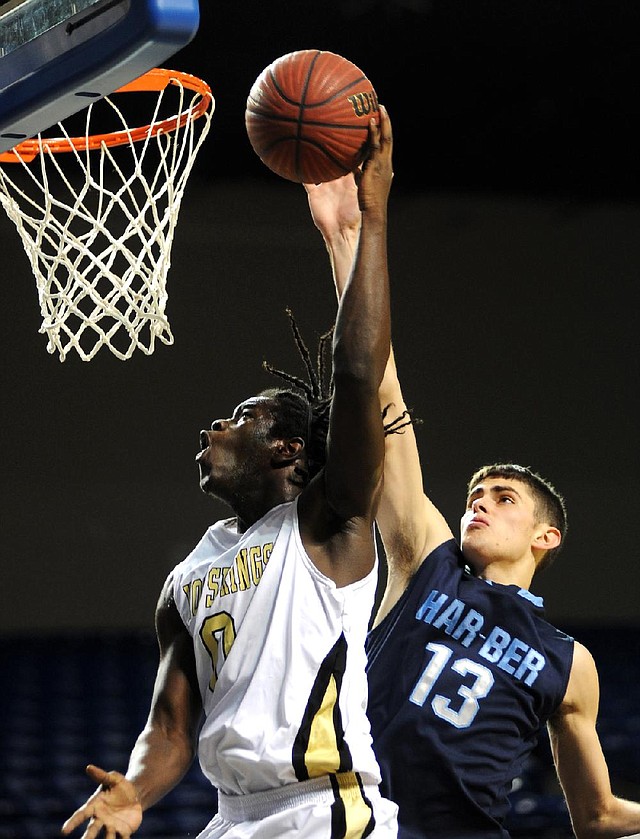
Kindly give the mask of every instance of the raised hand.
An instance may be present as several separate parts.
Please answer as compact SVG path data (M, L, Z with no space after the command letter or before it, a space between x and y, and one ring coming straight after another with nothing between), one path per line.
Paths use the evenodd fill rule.
M339 232L344 233L348 231L358 232L361 220L361 215L358 202L358 191L353 172L340 178L320 184L304 184L308 197L309 206L314 223L325 238L330 238Z
M386 217L388 199L393 177L393 166L392 162L393 140L391 122L385 107L380 104L380 120L378 125L372 118L370 124L368 153L360 171L355 172L356 183L358 184L358 198L361 212L371 211Z

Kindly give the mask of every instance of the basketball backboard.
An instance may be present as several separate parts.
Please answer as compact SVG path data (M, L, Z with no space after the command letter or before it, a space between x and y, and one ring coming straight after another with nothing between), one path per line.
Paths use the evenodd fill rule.
M163 62L191 41L199 26L199 0L5 0L0 0L0 154L86 107L92 101L109 94Z

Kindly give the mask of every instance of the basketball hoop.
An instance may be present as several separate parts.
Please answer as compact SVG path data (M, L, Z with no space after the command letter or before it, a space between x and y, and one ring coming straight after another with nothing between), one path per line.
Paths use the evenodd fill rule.
M39 135L0 155L0 163L19 163L26 174L26 186L19 186L0 165L0 202L20 235L36 279L42 323L39 331L48 337L47 351L63 360L73 347L84 361L90 361L104 344L119 359L128 360L137 347L150 356L157 339L170 346L174 340L165 311L167 299L166 283L175 229L187 179L209 128L215 104L209 85L196 77L185 73L156 68L117 90L114 94L157 93L152 120L146 125L135 129L111 96L104 96L86 109L84 136L71 136L61 121L58 126L63 136L50 138ZM117 122L117 129L95 133L90 129L100 106ZM65 157L74 164L74 177L63 162ZM161 116L169 106L171 116ZM170 99L177 98L177 111Z

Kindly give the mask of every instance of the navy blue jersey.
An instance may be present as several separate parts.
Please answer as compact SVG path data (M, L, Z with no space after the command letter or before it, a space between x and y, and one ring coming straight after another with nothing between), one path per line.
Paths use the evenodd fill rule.
M543 726L559 706L566 691L573 655L573 640L544 620L541 599L518 587L491 583L469 574L457 543L451 539L440 546L424 561L396 606L368 636L369 713L376 752L383 776L382 792L399 805L400 839L467 839L502 839L509 836L503 825L509 807L508 794Z

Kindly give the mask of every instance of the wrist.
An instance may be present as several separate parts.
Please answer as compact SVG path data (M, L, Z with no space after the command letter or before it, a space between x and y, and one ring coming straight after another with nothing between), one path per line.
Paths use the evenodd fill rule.
M359 226L356 228L339 228L329 233L324 233L323 236L327 248L332 252L345 252L354 253L357 247L359 235Z

